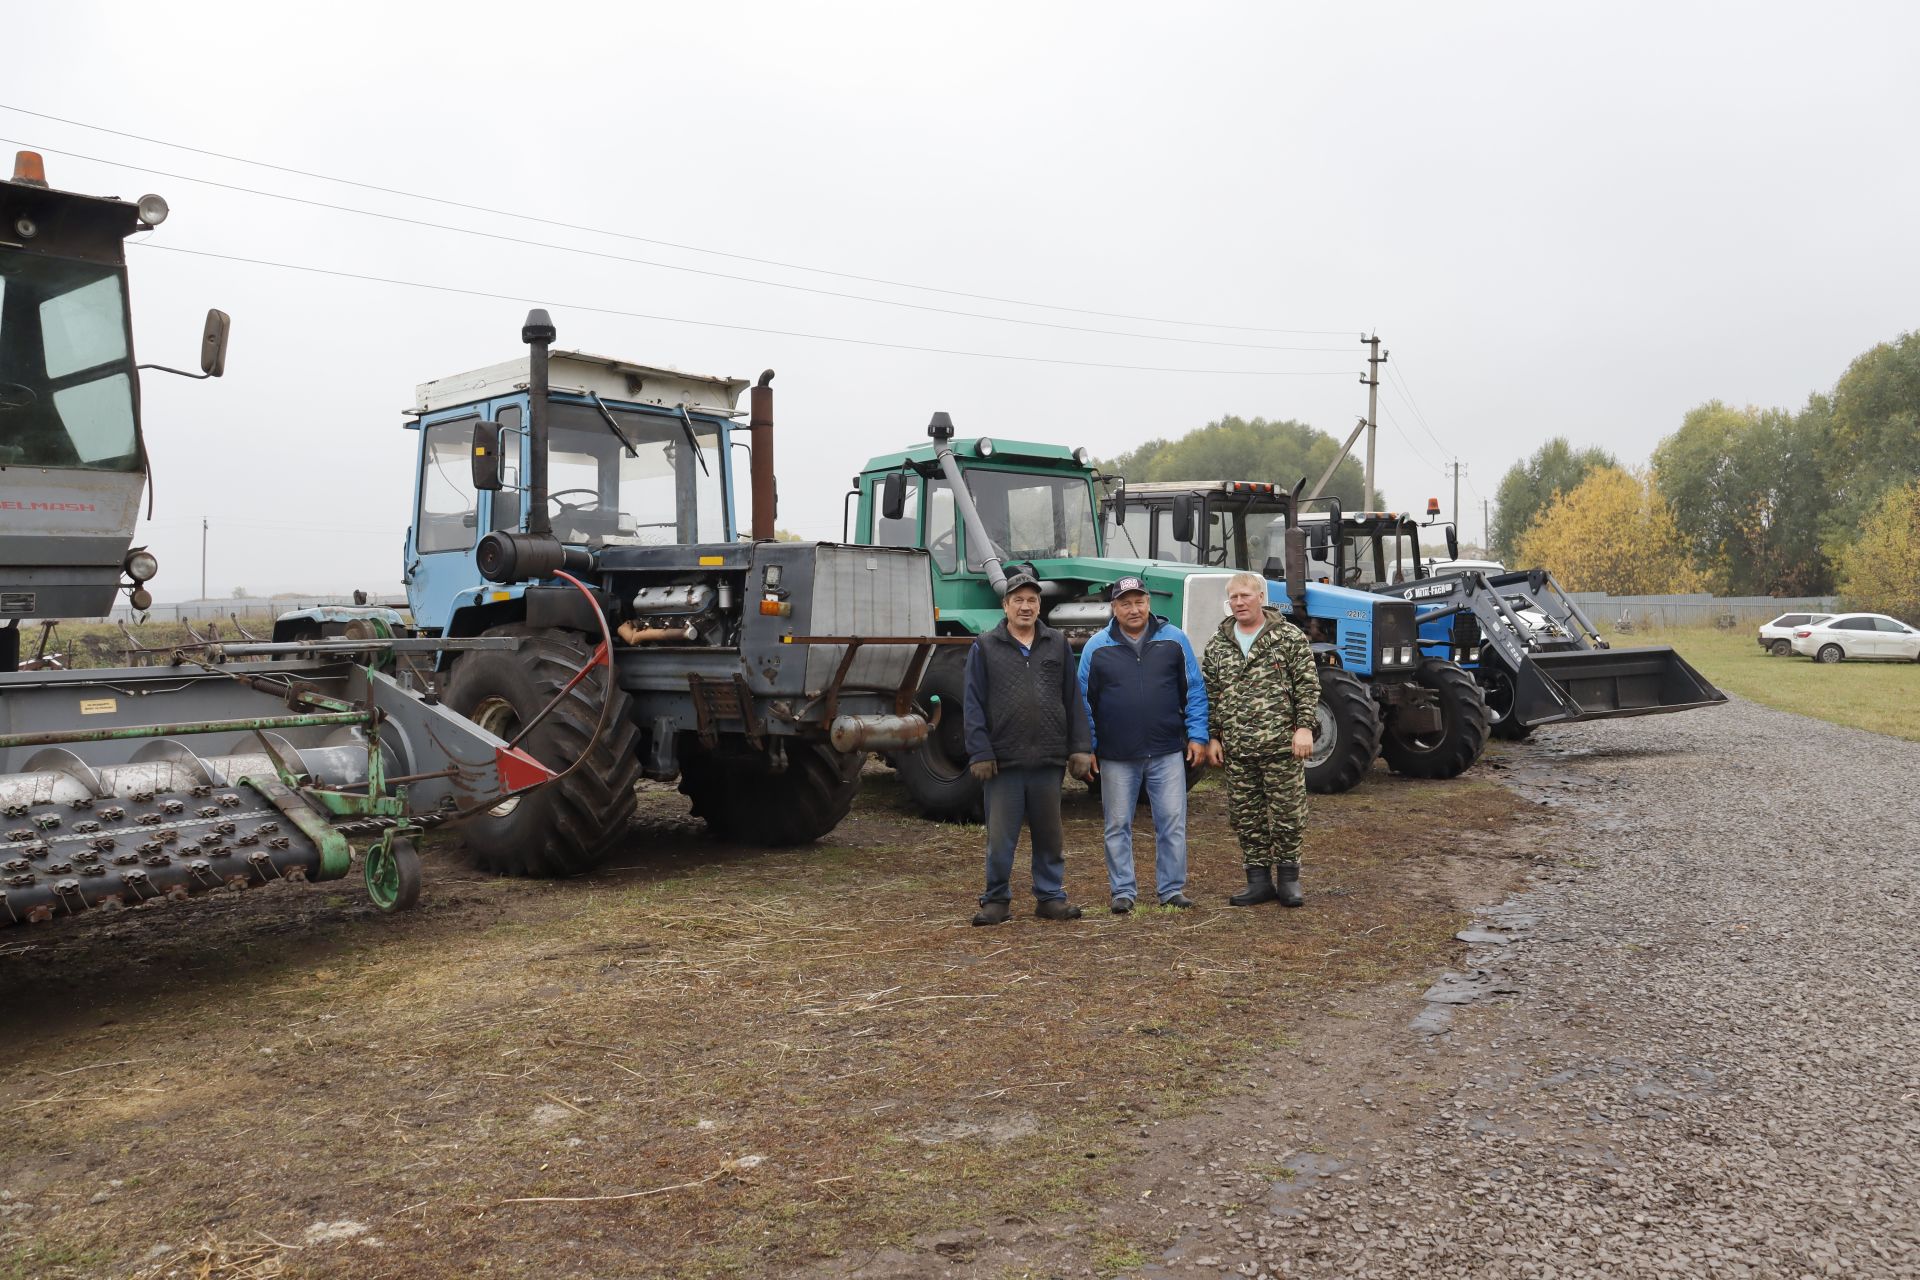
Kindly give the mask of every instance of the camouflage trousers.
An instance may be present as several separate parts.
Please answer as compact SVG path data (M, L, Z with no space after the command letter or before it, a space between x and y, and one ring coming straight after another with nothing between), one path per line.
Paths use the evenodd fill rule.
M1247 866L1298 863L1308 812L1308 794L1305 782L1305 762L1293 758L1284 744L1270 754L1227 758L1225 767L1230 818Z

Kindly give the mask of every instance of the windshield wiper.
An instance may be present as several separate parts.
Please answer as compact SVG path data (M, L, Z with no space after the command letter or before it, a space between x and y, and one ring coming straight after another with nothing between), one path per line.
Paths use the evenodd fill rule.
M703 475L710 474L692 424L686 405L682 403L679 407L682 421L683 432Z
M597 408L608 428L620 442L630 457L638 457L637 449L631 441L621 429L613 416L596 392L589 389L587 394Z

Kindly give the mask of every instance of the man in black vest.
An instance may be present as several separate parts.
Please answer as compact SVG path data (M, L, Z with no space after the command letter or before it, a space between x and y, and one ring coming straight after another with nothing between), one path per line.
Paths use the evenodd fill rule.
M1033 889L1039 918L1063 921L1081 918L1081 908L1069 904L1065 893L1061 793L1063 768L1082 781L1092 773L1091 730L1070 646L1063 634L1039 622L1041 599L1038 580L1030 569L1017 569L1009 576L1003 601L1005 621L973 641L966 668L964 703L965 742L972 774L983 782L987 832L986 885L973 925L1002 924L1010 919L1012 863L1023 823L1030 829Z

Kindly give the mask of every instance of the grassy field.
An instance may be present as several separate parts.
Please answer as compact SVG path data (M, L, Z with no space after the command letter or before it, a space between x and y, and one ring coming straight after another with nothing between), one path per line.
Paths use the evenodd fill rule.
M1705 676L1723 690L1772 707L1909 740L1920 741L1920 663L1850 662L1825 667L1797 655L1782 658L1768 656L1759 649L1752 626L1726 631L1703 627L1641 632L1617 638L1620 645L1669 643Z

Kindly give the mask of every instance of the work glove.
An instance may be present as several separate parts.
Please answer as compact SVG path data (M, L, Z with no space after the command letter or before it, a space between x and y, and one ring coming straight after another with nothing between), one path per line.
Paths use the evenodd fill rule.
M998 770L997 760L988 760L970 764L970 771L974 779L983 783L992 779L997 776Z
M1079 781L1086 781L1092 776L1095 766L1095 757L1089 753L1074 753L1069 756L1067 769L1071 777Z

